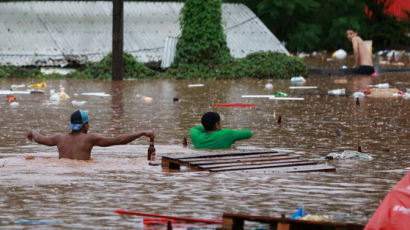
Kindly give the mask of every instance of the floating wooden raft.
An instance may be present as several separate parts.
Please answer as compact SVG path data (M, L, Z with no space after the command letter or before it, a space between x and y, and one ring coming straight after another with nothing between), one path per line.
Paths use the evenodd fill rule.
M362 225L346 223L329 222L317 221L297 220L286 218L279 218L263 216L255 216L239 214L223 213L223 219L222 230L244 230L244 222L247 221L265 223L269 224L270 228L268 229L283 230L361 230L365 227Z
M212 172L235 171L250 171L248 170L256 171L289 172L304 172L327 171L325 172L335 171L334 167L324 164L318 164L315 162L304 159L301 159L299 155L286 153L269 150L264 150L260 151L243 151L217 152L196 155L192 156L180 155L172 157L168 156L162 156L162 169L171 171L175 170L177 171L184 168L184 171L208 171Z

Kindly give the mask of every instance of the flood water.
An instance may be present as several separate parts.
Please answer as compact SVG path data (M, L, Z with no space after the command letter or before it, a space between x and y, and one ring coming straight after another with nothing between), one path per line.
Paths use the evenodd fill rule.
M19 106L10 106L5 95L0 95L0 106L2 113L0 120L0 227L10 229L25 227L39 229L61 228L78 229L108 228L112 229L143 228L142 217L118 215L112 211L117 209L158 214L202 218L221 218L224 212L269 216L291 215L302 205L309 214L332 215L335 221L365 224L389 190L410 170L410 101L400 98L362 98L358 107L353 97L324 95L331 89L346 88L348 93L366 89L369 84L385 83L405 91L410 85L410 73L380 74L376 77L350 76L339 77L311 76L304 85L319 88L290 90L291 81L247 80L210 80L196 81L174 80L127 80L120 82L76 80L46 80L47 88L44 95L16 95ZM127 145L93 149L91 161L85 162L58 158L57 148L44 146L29 141L24 137L29 129L39 130L44 136L68 132L70 114L78 108L86 110L90 117L90 132L110 136L151 129L155 130L156 136L155 142L158 157L183 153L187 155L198 151L182 147L182 139L189 136L189 128L200 124L200 117L204 112L215 111L221 114L223 128L249 129L254 132L253 138L235 143L237 149L269 148L296 153L304 158L336 166L336 172L294 173L244 172L212 173L164 173L159 166L148 166L146 159L148 140L145 136ZM373 160L343 160L325 161L324 156L331 152L341 152L345 150L357 150L359 145L366 154L372 156ZM263 98L241 98L245 94L273 94L277 91L282 91L296 97L303 97L304 101L280 101ZM60 84L71 98L56 105L46 102L50 96L49 89L59 90ZM8 90L12 84L32 84L40 81L31 79L0 79L0 90ZM259 105L255 108L214 108L213 103L254 103ZM54 225L23 225L14 222L17 220L46 220L55 221ZM81 95L86 92L102 92L111 95L107 97ZM203 83L204 87L189 88L188 84ZM71 100L87 102L83 105L72 105ZM152 102L143 102L142 96L152 97ZM273 83L272 91L264 88L266 83ZM278 115L282 117L282 125L277 124ZM35 156L34 160L26 160L25 156ZM178 97L180 102L173 102L173 97ZM341 131L341 136L336 136L336 129Z

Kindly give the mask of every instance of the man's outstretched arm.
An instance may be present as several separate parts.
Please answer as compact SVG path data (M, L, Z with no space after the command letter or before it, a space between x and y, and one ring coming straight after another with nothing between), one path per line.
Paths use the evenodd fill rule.
M37 143L49 146L56 146L60 137L60 135L50 136L51 137L41 135L39 132L32 130L33 131L29 131L29 132L27 135L28 140L37 142Z
M105 137L98 135L90 135L91 140L92 144L98 146L102 147L106 147L114 145L118 145L127 144L136 139L142 136L146 136L152 138L156 137L155 136L153 132L154 131L144 131L146 132L141 132L123 135L115 137Z

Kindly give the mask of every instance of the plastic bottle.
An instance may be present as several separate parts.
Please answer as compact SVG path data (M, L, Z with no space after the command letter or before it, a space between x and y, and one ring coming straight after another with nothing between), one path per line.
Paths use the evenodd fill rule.
M339 89L329 90L328 93L330 95L345 95L346 93L346 91L344 87L343 89Z
M269 83L268 82L265 86L265 89L273 89L273 84Z
M376 88L389 88L389 83L380 83L373 86Z
M302 76L296 76L291 78L291 82L296 82L301 83L306 82L305 78Z
M188 146L187 139L188 138L183 138L183 147L187 147Z
M286 97L289 95L283 92L277 91L275 94L275 96L280 97Z
M148 149L148 155L147 160L150 161L154 161L155 159L156 152L154 151L156 151L154 145L154 138L150 138L150 145Z

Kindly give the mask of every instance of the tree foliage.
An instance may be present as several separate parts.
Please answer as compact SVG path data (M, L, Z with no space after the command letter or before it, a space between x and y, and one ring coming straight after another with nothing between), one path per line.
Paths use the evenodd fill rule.
M88 63L83 67L77 71L70 73L67 77L75 78L88 79L111 79L112 73L112 53L106 56L99 62ZM137 62L131 54L125 52L123 53L124 75L125 78L144 78L155 77L155 72L147 67L143 64Z
M180 22L182 33L177 45L177 50L174 62L174 66L186 64L191 64L200 63L211 66L217 64L227 62L231 60L230 52L226 42L226 37L224 33L222 25L221 0L187 0L181 11Z
M292 51L309 51L327 49L334 50L340 48L351 49L351 45L346 38L345 32L347 28L352 26L356 28L360 36L367 40L373 40L373 47L393 47L396 45L410 45L410 38L404 34L409 31L410 25L409 18L403 20L399 20L395 17L384 12L391 5L394 0L255 0L236 0L235 2L243 3L250 7L279 39L287 43L287 48Z

